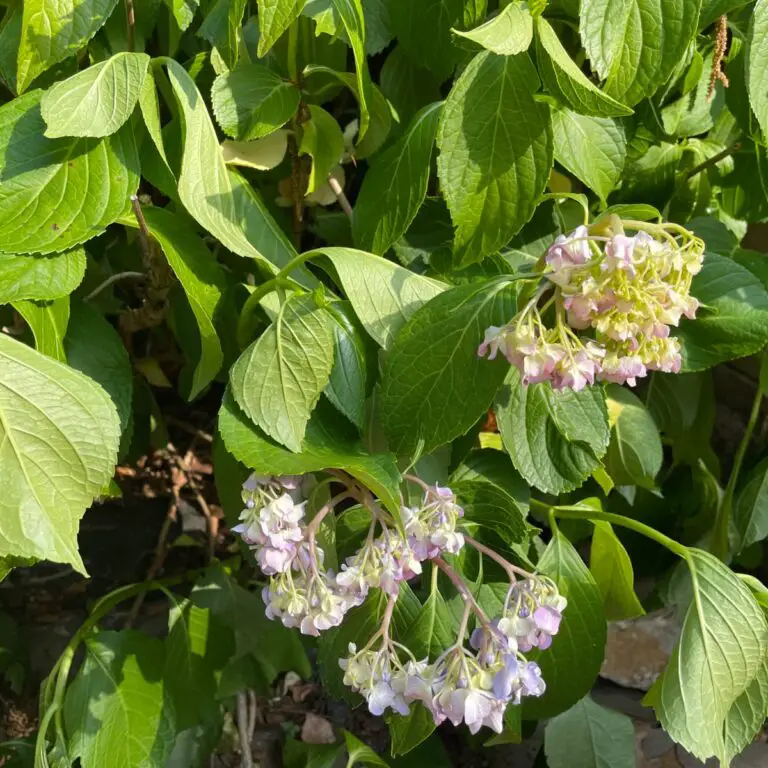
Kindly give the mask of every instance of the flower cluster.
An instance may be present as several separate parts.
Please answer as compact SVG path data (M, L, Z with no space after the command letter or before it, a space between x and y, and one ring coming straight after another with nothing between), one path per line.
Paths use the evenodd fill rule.
M456 530L457 522L463 513L450 489L426 486L422 506L401 508L405 537L387 524L385 512L375 508L370 531L362 547L342 565L338 573L325 569L323 551L315 542L317 528L325 515L333 509L333 502L319 512L309 525L305 524L306 501L301 501L301 477L267 477L253 474L243 486L245 508L240 516L242 523L234 528L253 549L261 570L271 578L262 593L268 617L280 619L286 627L299 627L303 634L315 635L339 624L350 609L363 603L371 588L378 588L393 596L399 594L400 584L422 573L422 562L445 553L457 554L464 543L462 534ZM381 525L381 535L374 537L377 525Z
M566 602L550 579L525 573L458 529L464 512L450 488L426 485L417 477L405 476L425 491L419 506L402 507L398 526L367 490L350 480L346 491L337 495L308 522L306 493L312 485L312 478L252 476L244 484L242 522L236 529L253 551L269 582L262 591L268 617L311 636L339 625L350 608L363 604L371 589L380 589L388 598L381 626L361 650L350 644L348 657L340 660L345 683L364 697L372 714L379 715L390 709L404 716L412 704L421 702L438 725L447 719L456 725L463 721L474 734L484 725L501 732L506 706L520 703L523 696L539 696L546 690L539 666L522 655L533 648L547 649L558 630ZM464 598L465 608L455 642L435 660L417 658L410 649L390 637L390 627L402 583L420 574L425 561L433 561L433 590L437 588L437 569L442 570ZM342 499L352 497L368 507L373 518L363 545L335 573L324 566L324 555L316 540L320 524ZM510 576L510 584L501 614L490 620L459 575L443 557L458 554L467 544L498 561ZM473 613L477 616L477 627L470 633L468 624Z
M407 714L412 703L421 702L432 715L436 725L448 720L455 725L464 722L473 734L484 725L498 732L502 731L505 710L509 704L519 704L524 696L541 696L546 688L539 665L525 658L523 652L535 648L546 649L559 628L562 613L567 602L550 579L532 576L522 582L515 582L510 587L502 614L489 622L469 595L465 595L468 609L475 609L480 616L480 625L471 633L469 649L464 644L468 610L465 615L455 644L446 650L432 663L414 658L408 649L390 640L388 635L389 615L385 616L384 625L360 652L351 644L349 658L340 660L345 683L364 696L372 713L380 716L388 707L400 714ZM399 657L399 651L410 657L403 664Z
M683 316L694 319L699 304L690 294L692 278L702 267L704 242L673 224L660 226L626 221L639 229L633 237L622 232L609 237L590 233L586 226L579 227L567 236L559 235L546 254L546 282L519 314L503 327L489 327L477 353L492 360L500 352L519 369L525 384L549 381L554 388L580 389L599 380L633 385L651 370L679 372L681 363L679 341L670 336L670 326L677 326ZM554 323L545 323L546 311L551 307ZM552 287L553 293L540 308L540 302Z

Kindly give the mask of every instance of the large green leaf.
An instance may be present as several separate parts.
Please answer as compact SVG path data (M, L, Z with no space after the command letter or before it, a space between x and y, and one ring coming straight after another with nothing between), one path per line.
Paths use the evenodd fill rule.
M278 621L272 621L266 617L261 596L241 587L220 565L211 567L195 586L190 596L191 601L199 608L210 610L211 616L235 632L235 658L251 655L258 661L269 683L281 672L294 671L307 680L311 674L311 668L298 633L285 627Z
M268 135L289 121L295 115L301 96L299 89L292 83L282 78L260 63L250 63L218 76L214 82L211 92L212 107L216 120L227 135L240 140L250 140Z
M625 715L598 705L588 695L568 710L549 721L546 726L544 748L549 768L635 768L635 731L631 719Z
M225 284L225 277L223 271L201 239L192 231L184 220L164 209L149 207L143 211L148 228L160 245L167 259L184 290L196 320L200 334L200 355L198 361L188 361L188 366L182 374L188 399L193 399L213 380L221 367L223 360L222 348L214 324L214 318L220 303Z
M748 36L748 49L746 59L746 77L749 100L764 136L768 136L768 0L758 0L752 13Z
M724 734L726 753L730 758L734 758L747 748L759 734L768 715L768 656L766 656L756 677L743 693L735 702L728 713L725 723Z
M137 155L133 135L128 126L109 138L100 140L89 138L48 139L43 135L45 127L40 110L41 91L35 90L0 107L0 253L50 253L68 249L98 235L125 211L139 181Z
M465 513L464 519L478 526L481 532L477 537L484 538L484 528L493 536L499 537L506 544L512 547L524 541L527 537L529 528L525 520L526 508L507 492L495 484L482 480L478 482L464 480L452 483L451 488L456 494Z
M604 93L592 83L570 57L551 25L542 15L536 19L537 41L537 52L540 74L548 90L577 113L597 117L615 117L632 114L632 110Z
M178 25L180 31L185 31L190 25L199 6L199 0L166 0L166 3Z
M80 373L38 353L0 333L0 486L4 489L0 502L0 556L14 555L69 563L83 574L84 567L77 550L77 529L84 510L111 479L117 455L120 432L118 416L113 404L102 388Z
M764 460L759 463L750 473L743 485L739 490L734 501L733 513L735 526L739 534L739 548L743 549L768 537L768 461Z
M301 141L299 147L300 154L310 155L312 159L312 165L307 185L306 193L310 194L316 191L322 185L327 183L327 179L332 170L339 164L345 150L344 137L338 122L327 111L316 105L308 105L310 117L302 126Z
M81 247L60 254L40 255L0 255L0 304L23 299L32 300L51 300L70 294L80 283L84 277L86 266L86 253Z
M103 631L86 640L86 656L84 664L67 690L64 711L71 760L79 756L82 768L100 768L107 765L117 768L162 768L173 746L174 734L173 714L165 705L162 677L164 651L162 642L138 632L125 630L121 632Z
M366 55L366 39L365 20L361 0L332 0L333 6L340 16L342 24L352 47L355 63L358 99L360 107L360 123L358 136L361 141L367 133L370 123L369 105L373 98L373 88L368 69Z
M206 17L197 34L210 42L220 55L227 68L231 70L235 70L240 54L240 45L243 35L242 30L244 13L248 4L246 0L218 0Z
M242 463L260 473L280 475L287 474L302 474L330 468L342 469L358 479L375 493L393 514L398 515L401 502L399 493L400 477L393 455L387 453L369 454L362 449L355 436L345 431L345 426L333 409L321 401L308 423L301 453L294 453L272 441L246 418L228 392L219 415L219 431L228 450Z
M533 21L529 9L512 1L495 16L478 27L468 31L453 30L454 33L469 40L498 55L514 55L527 50L532 40L533 34Z
M148 54L123 52L88 68L65 80L58 82L45 93L41 101L41 113L47 125L45 135L51 139L69 136L86 137L104 137L115 133L130 117L138 101L150 61Z
M450 32L452 28L463 28L471 27L483 18L486 2L471 2L464 0L422 0L416 3L409 0L390 0L390 13L391 27L398 39L399 43L417 65L429 70L442 82L448 77L460 58L461 50L453 44Z
M390 730L392 755L404 755L423 743L433 733L436 728L432 714L422 705L414 702L410 707L410 715L404 716L393 713L386 717ZM429 750L430 765L434 765L434 750ZM438 745L443 744L439 740Z
M496 400L496 415L504 446L520 474L532 485L545 492L559 494L580 486L600 464L600 459L607 449L609 442L609 428L604 393L600 387L590 387L578 392L568 389L554 392L548 383L523 386L518 369L511 367L505 385Z
M695 321L683 319L677 335L681 344L684 370L691 371L701 370L732 359L751 355L763 348L768 341L768 294L760 280L749 271L729 258L712 253L706 253L702 270L694 279L691 292L704 305L699 311Z
M377 343L386 349L390 346L399 330L421 306L444 290L446 286L438 281L416 274L392 262L369 253L348 248L324 248L317 251L330 259L346 294L358 318L366 330Z
M71 314L64 342L68 364L73 368L88 376L102 386L112 400L119 416L121 433L125 431L132 419L133 374L128 354L118 333L100 313L88 305L80 302L73 302L71 309Z
M327 309L317 307L311 295L288 298L282 305L274 322L241 356L230 371L230 381L235 399L248 416L271 437L295 452L300 452L307 423L318 400L329 379L334 360L333 325Z
M400 127L406 126L419 109L442 98L436 78L429 71L419 67L411 60L402 47L398 45L390 52L381 70L379 81L381 90L394 108L400 120Z
M612 425L611 441L605 460L606 469L616 485L637 485L652 489L655 485L655 478L661 467L663 459L663 449L658 429L651 415L639 398L626 388L612 384L607 387L608 407Z
M36 350L50 357L63 363L67 363L64 341L70 314L70 304L68 295L49 302L23 301L13 302L13 306L24 319L30 328L34 337Z
M442 188L456 231L454 251L457 263L466 264L478 261L500 249L530 218L550 176L553 152L549 107L536 101L533 96L538 84L536 72L527 55L502 56L483 51L472 60L454 85L445 103L438 130L438 172Z
M684 620L681 637L663 674L652 690L650 696L661 724L674 740L702 761L715 756L726 766L730 762L723 729L732 707L758 675L768 653L768 621L746 585L726 566L710 553L690 548L688 562L692 583L692 601Z
M608 522L595 521L590 556L590 569L602 597L608 620L622 620L642 616L645 612L634 590L634 574L631 561L628 554Z
M109 17L117 4L117 0L27 0L23 5L23 15L21 35L17 58L17 88L19 93L27 89L35 78L50 67L77 52L92 38Z
M510 498L522 517L526 517L528 513L530 500L530 489L514 467L509 456L502 451L489 448L484 448L471 451L462 462L454 471L451 476L450 484L457 483L488 484L503 492Z
M215 698L217 684L215 674L224 667L234 651L231 633L212 616L210 608L201 608L188 599L182 599L168 592L170 607L168 621L168 634L165 644L165 659L163 671L164 684L173 704L176 726L179 731L216 719L219 708Z
M225 246L239 255L256 259L267 271L274 272L276 267L285 266L296 254L290 242L251 187L237 174L226 167L215 130L202 98L193 80L180 64L170 59L167 63L169 77L180 108L186 133L178 183L178 194L187 211L207 230L221 241ZM299 270L294 274L297 280L313 285L315 281L307 272Z
M508 366L503 360L489 361L477 357L477 348L488 326L501 326L515 314L516 286L508 281L497 281L456 287L437 296L415 313L397 335L387 360L382 386L381 415L391 448L399 455L425 454L465 433L487 411L504 379Z
M366 175L355 205L352 225L354 240L360 247L378 254L384 254L405 232L415 217L427 193L433 145L442 103L438 102L425 107L416 114L403 136L389 149L374 161Z
M298 17L304 4L305 0L258 0L259 37L258 50L258 58L263 58L277 41Z
M367 367L366 350L362 330L358 330L358 324L353 322L354 316L347 302L337 302L328 307L330 316L333 321L333 332L335 352L332 371L324 393L337 409L347 417L353 424L362 429L365 415L365 400L367 392Z
M554 535L538 564L538 571L550 577L557 583L559 590L568 600L559 631L546 651L529 654L539 665L548 688L542 697L526 699L523 708L523 718L528 719L540 719L554 716L568 709L589 692L596 679L603 661L607 627L601 595L591 574L570 542L558 530Z
M592 190L604 201L616 186L623 172L627 153L627 138L624 124L620 121L603 117L590 117L565 109L554 110L552 117L554 143L554 156L557 161Z
M605 93L630 106L653 94L669 77L684 55L696 32L701 0L582 0L580 15L580 30L582 42L593 67L605 81Z

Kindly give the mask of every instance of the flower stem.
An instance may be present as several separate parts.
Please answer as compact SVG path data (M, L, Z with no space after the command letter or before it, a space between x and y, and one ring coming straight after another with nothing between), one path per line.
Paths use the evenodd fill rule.
M440 557L436 557L432 561L439 569L443 571L461 595L465 602L469 604L475 612L483 624L489 624L489 620L487 615L479 605L466 584L456 571L445 561Z
M711 548L713 554L723 561L727 560L730 551L729 536L733 499L744 459L757 423L762 405L763 395L762 387L758 384L747 425L734 457L733 464L722 500L719 506L714 528Z
M505 571L512 582L517 581L517 575L521 575L525 578L530 578L531 574L523 569L514 565L490 548L474 539L466 534L464 534L464 538L465 542L500 565Z
M531 505L552 513L557 517L571 519L595 520L608 522L632 530L655 541L683 559L687 560L689 556L688 548L653 528L643 523L621 515L599 511L577 506L557 506L549 505L536 499L531 499Z
M306 533L308 538L311 560L311 567L315 578L319 576L317 564L316 547L316 537L320 526L325 517L331 512L338 503L352 495L347 489L334 497L325 505L319 510L306 527Z

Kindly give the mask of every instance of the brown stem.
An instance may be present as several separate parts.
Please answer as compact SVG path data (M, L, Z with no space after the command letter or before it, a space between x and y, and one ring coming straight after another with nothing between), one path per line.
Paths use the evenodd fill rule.
M512 582L517 581L517 575L521 575L525 578L529 578L533 575L519 567L514 565L490 548L484 545L466 534L464 534L464 538L465 542L483 554L495 561L505 570Z
M464 600L469 603L483 624L489 624L489 620L487 615L479 605L466 584L460 576L450 567L446 561L438 557L431 560L439 569L443 571L459 592Z
M135 10L133 0L124 0L126 15L126 45L128 52L133 52L135 49Z
M684 180L687 180L695 176L701 172L715 165L726 157L740 150L741 146L741 142L736 142L736 143L712 156L683 174Z
M347 490L338 494L322 507L307 526L306 533L308 538L311 558L311 566L313 571L317 576L316 538L317 532L323 520L334 508L338 503L344 499L349 498L352 494Z
M237 694L237 722L242 754L242 768L253 768L253 758L251 750L251 745L248 736L248 704L247 695L244 691Z
M343 211L347 217L351 219L353 215L353 210L345 193L337 178L330 174L328 174L327 181L331 189L334 193Z

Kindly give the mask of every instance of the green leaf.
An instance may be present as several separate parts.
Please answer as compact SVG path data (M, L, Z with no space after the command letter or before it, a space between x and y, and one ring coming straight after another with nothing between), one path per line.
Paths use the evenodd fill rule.
M227 629L216 623L209 609L199 607L188 599L182 599L168 591L170 605L163 674L163 680L168 694L172 700L177 730L181 731L201 723L215 720L219 709L215 699L217 684L214 672L222 670L233 650L231 637Z
M191 601L200 609L209 609L212 617L234 631L235 637L235 659L250 655L254 656L261 667L268 682L272 682L280 672L294 671L307 680L311 675L311 668L298 633L283 626L280 622L268 619L265 614L264 604L260 596L239 586L219 564L211 567L195 586L190 596Z
M428 658L433 661L441 653L456 642L456 623L439 589L434 588L417 613L413 621L408 628L402 641L404 645L410 649L418 659Z
M119 417L121 434L128 428L132 418L133 386L133 374L128 354L118 333L100 313L85 303L75 302L71 308L71 314L64 343L68 364L100 384L111 398Z
M40 110L41 91L37 89L0 107L0 166L2 170L0 181L0 253L49 253L66 250L98 235L127 209L129 197L138 187L138 160L132 132L128 126L107 139L98 140L85 138L49 139L43 135L45 127Z
M570 708L590 691L598 675L603 659L607 628L601 595L591 574L570 542L559 531L555 531L553 537L538 564L537 571L550 577L557 583L559 590L568 600L559 631L548 650L528 655L540 665L548 689L541 698L526 700L523 706L523 719L539 719L552 717Z
M198 325L200 336L200 356L195 366L190 360L181 375L186 381L185 387L188 391L188 399L193 399L209 385L219 371L223 362L222 348L214 324L214 317L218 309L225 286L225 277L223 271L201 239L192 231L184 220L166 210L155 207L146 207L144 211L144 216L151 234L159 243L170 265L184 290Z
M39 352L63 363L67 362L66 354L64 348L64 338L69 320L70 308L69 297L65 296L49 302L18 301L13 303L13 307L24 319L32 331L35 341L35 348Z
M375 766L383 768L388 768L388 764L378 756L376 752L348 731L342 729L348 754L348 759L347 768L351 768L353 765L362 764L369 766Z
M753 9L747 40L746 69L746 81L749 100L764 136L768 136L768 0L758 0Z
M170 10L181 32L185 31L189 27L192 22L200 4L199 0L164 0Z
M88 68L65 80L58 82L44 93L41 102L41 114L47 125L45 135L49 138L58 138L70 136L85 137L106 137L116 132L130 117L138 101L151 57L143 53L122 52Z
M331 172L340 162L345 150L344 137L338 123L327 111L316 105L309 105L310 119L302 125L302 133L299 148L300 154L310 155L312 159L312 166L308 182L306 193L310 194L316 191L322 185L327 183L327 178Z
M163 645L161 641L133 631L102 631L86 640L86 658L83 666L67 690L64 709L64 716L69 739L70 757L79 756L82 768L97 768L108 765L118 768L161 768L173 747L174 725L171 713L165 709L163 682L161 678L163 666Z
M217 77L211 90L211 101L216 120L226 134L240 140L250 140L265 136L275 131L291 119L297 111L301 95L299 89L292 83L282 78L260 63L249 63Z
M598 705L588 695L568 710L549 721L546 725L544 747L548 765L553 768L635 768L635 731L631 719L625 715Z
M365 20L361 0L332 0L333 6L338 13L351 44L355 61L357 88L357 94L360 107L360 124L358 136L360 141L364 138L368 130L370 123L369 105L373 98L373 87L368 70L365 43Z
M485 49L499 55L514 55L527 50L532 40L533 34L533 22L530 11L525 7L516 3L510 3L496 15L481 25L469 31L464 31L453 29L453 33L479 44Z
M460 27L464 28L469 27L481 20L485 10L485 2L474 3L463 0L422 0L416 3L409 0L390 0L390 10L391 28L398 39L399 43L408 54L415 64L430 71L442 82L447 79L460 58L461 52L453 43L450 32L452 28Z
M612 427L611 442L605 460L606 469L616 485L636 485L652 489L655 485L655 478L661 467L663 459L663 449L658 429L651 415L639 398L626 388L611 384L607 386L608 406Z
M617 117L632 114L633 110L605 93L592 83L570 57L551 25L542 15L536 19L537 43L537 59L539 63L539 71L548 91L577 113L594 117Z
M0 484L4 490L0 502L0 556L11 555L69 563L82 574L84 567L77 550L77 529L85 509L108 483L114 470L120 434L118 415L111 400L101 387L82 374L34 351L5 335L0 333Z
M533 94L538 85L538 78L527 54L505 57L483 51L471 61L454 85L445 103L438 130L438 174L456 231L454 250L456 263L466 264L478 261L500 249L530 218L550 176L553 151L549 106L534 101Z
M0 255L0 304L21 300L52 300L68 295L80 284L84 276L86 267L86 255L84 249L76 248L63 253L46 255Z
M230 371L230 379L235 399L248 416L271 437L295 452L300 452L307 423L318 400L329 379L334 360L333 328L327 310L317 307L312 297L305 295L287 299L281 306L275 322L241 356Z
M756 677L734 704L731 708L725 722L724 734L726 753L730 758L734 758L745 750L756 738L764 725L768 711L768 656L760 668Z
M414 273L378 256L349 248L323 248L316 251L330 259L346 294L358 318L371 337L382 347L389 348L399 330L421 306L443 291L447 286L437 281Z
M526 517L529 509L530 495L530 489L514 467L509 456L504 452L488 448L473 450L454 471L451 477L451 488L453 483L487 483L502 491L511 498L522 516Z
M683 360L683 369L687 371L701 370L729 360L753 354L763 348L768 340L768 294L760 280L748 270L728 258L712 253L706 253L702 270L694 279L691 292L703 305L695 321L683 319L678 332Z
M384 143L390 132L392 121L392 111L386 99L378 88L371 84L366 103L369 114L369 124L364 136L358 133L354 151L355 158L359 160L374 154ZM362 99L359 82L353 74L334 70L324 66L313 65L305 68L305 83L312 76L316 80L319 75L326 75L335 78L351 91L355 97L362 112Z
M698 21L700 0L582 0L580 12L580 31L582 42L593 67L605 81L605 93L631 106L652 95L669 77L684 55L695 35Z
M251 187L238 174L226 168L216 133L201 96L192 79L179 63L169 60L167 64L169 77L180 108L186 134L178 183L178 194L185 208L203 227L216 237L229 249L242 256L255 259L270 272L286 265L296 254L290 242ZM306 271L298 270L294 276L302 283L314 285L316 281Z
M616 186L623 172L627 153L627 139L624 123L610 118L584 116L566 109L560 109L553 112L552 121L554 144L554 157L559 163L591 189L604 201Z
M457 287L442 293L416 312L396 337L387 360L382 385L382 419L391 448L399 455L425 454L465 433L488 410L509 366L502 361L488 361L477 357L477 348L488 326L500 326L515 314L516 286L507 280L496 281Z
M768 461L764 460L759 463L750 473L743 485L736 494L733 511L734 522L739 535L740 542L739 549L742 550L768 537Z
M304 4L304 0L258 0L258 8L259 30L260 34L258 46L258 58L263 58L277 41L298 17Z
M364 451L354 435L345 431L344 425L332 408L321 400L307 426L301 453L293 453L272 441L245 417L228 392L219 413L219 431L228 450L241 462L257 472L268 474L302 474L331 468L344 470L359 480L379 497L390 512L397 516L400 509L400 477L394 457L387 453L370 454Z
M413 63L402 47L398 45L389 54L381 70L379 81L382 93L391 103L399 118L399 126L406 126L419 109L431 103L441 100L439 85L433 75L427 70L420 68Z
M590 570L602 596L607 619L613 621L633 618L646 614L634 590L634 574L631 561L628 554L608 522L595 521L590 556Z
M476 482L465 480L450 485L452 489L459 499L461 505L465 512L465 519L479 526L481 530L485 528L493 535L500 537L509 546L522 543L528 535L529 528L525 520L527 509L505 491L494 484L482 481ZM478 538L483 538L481 533Z
M117 5L117 0L27 0L23 5L22 35L18 50L17 88L19 93L27 89L36 77L49 68L75 53L85 46L107 20Z
M433 716L425 707L417 703L412 703L410 707L410 715L404 716L392 713L386 717L390 729L391 745L391 751L394 756L406 754L424 742L436 729ZM434 755L430 751L430 761Z
M366 176L355 204L352 228L355 241L360 247L378 254L384 254L396 240L402 236L411 224L426 196L433 146L442 104L438 102L426 106L416 114L402 138L373 162Z
M367 365L365 345L361 332L352 321L354 316L348 304L338 302L329 306L329 314L333 321L333 330L335 354L333 368L324 393L335 407L359 428L363 429L367 381Z
M655 695L654 707L661 724L672 739L701 760L715 756L726 766L730 762L724 736L724 727L732 706L756 678L768 652L768 622L746 585L713 555L698 549L689 549L688 563L692 582L692 602L685 616L681 637L662 676L652 690Z
M496 415L504 446L520 474L532 485L545 492L557 494L567 492L581 485L600 464L600 459L608 448L610 434L603 390L599 387L590 387L578 392L568 389L554 392L548 383L524 386L517 368L511 367L507 376L506 383L496 400Z
M244 13L247 5L246 0L217 0L197 32L198 36L208 40L219 55L228 69L234 70L238 62L240 51L240 43L243 36L242 30Z

